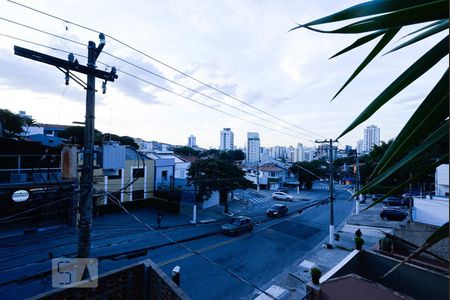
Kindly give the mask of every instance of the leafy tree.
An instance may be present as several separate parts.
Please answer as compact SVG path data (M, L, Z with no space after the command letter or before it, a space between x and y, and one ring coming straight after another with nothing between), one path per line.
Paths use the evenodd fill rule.
M388 53L400 50L406 47L412 47L418 42L431 37L439 33L445 33L444 37L396 78L385 90L378 95L356 119L337 137L340 138L368 119L385 104L438 63L449 55L449 38L448 34L449 20L449 2L445 0L412 0L408 1L390 0L374 0L356 5L338 12L298 26L293 29L305 28L316 31L337 34L367 34L358 39L351 45L334 55L333 58L367 43L381 36L381 38L369 54L334 96L335 97L386 47L399 32L403 28L425 22L432 22L406 35L409 39L391 49ZM424 99L379 161L371 175L370 181L360 192L369 191L410 163L434 147L442 140L448 140L449 130L449 77L448 68L442 76ZM411 181L427 175L431 172L440 164L448 162L449 153L447 148L436 159L433 163L429 163L412 177ZM427 244L419 248L416 254L422 252L438 241L448 236L448 222L427 240ZM325 31L314 28L313 26L341 21L349 21L359 17L361 19L333 30ZM410 180L398 184L385 195L397 193L407 186Z
M245 159L245 153L241 150L240 149L234 150L226 150L210 149L200 154L200 157L213 157L235 162L236 161L241 161Z
M188 170L188 182L192 183L196 188L196 201L201 202L210 197L213 191L219 191L220 203L224 205L225 214L229 212L228 201L228 193L238 188L246 188L251 186L251 182L244 178L245 172L238 168L233 162L217 157L211 157L209 158L199 159L191 164Z
M113 134L108 134L110 139L110 140L119 142L122 145L127 145L136 150L137 149L139 149L139 147L137 143L135 143L133 138L128 136L120 136Z
M16 138L21 136L25 132L23 127L28 127L34 124L35 122L34 120L28 117L23 117L17 114L13 113L7 109L0 109L0 121L3 127L3 132L5 137L12 138Z
M78 145L82 147L84 144L84 127L80 126L72 126L67 128L59 133L59 137L64 138L69 140L73 143ZM102 134L99 130L95 130L94 139L94 143L99 146L102 142Z
M310 162L295 162L289 169L292 173L296 175L301 187L304 183L307 190L312 190L313 181L326 177L327 171L327 162L323 160L315 160Z
M174 153L179 155L188 156L198 157L198 156L200 152L188 146L183 146L174 149Z

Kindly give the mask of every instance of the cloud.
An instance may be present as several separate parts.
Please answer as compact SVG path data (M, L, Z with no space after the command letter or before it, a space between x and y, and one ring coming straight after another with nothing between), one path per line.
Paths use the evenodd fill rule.
M62 90L65 86L65 75L57 69L55 67L14 55L9 51L5 49L0 49L0 57L4 59L0 59L0 85L1 85L8 89L19 90L26 90L37 93L55 95L60 95ZM85 99L83 89L80 87L79 91L74 91L73 98L76 99ZM71 80L69 84L76 85L76 83Z

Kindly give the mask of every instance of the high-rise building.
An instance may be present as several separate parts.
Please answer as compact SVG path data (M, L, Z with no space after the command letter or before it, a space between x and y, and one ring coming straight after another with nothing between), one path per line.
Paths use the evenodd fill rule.
M299 162L304 161L304 147L302 143L298 143L296 148L294 150L294 157L293 162Z
M364 151L366 154L370 153L374 146L374 145L379 146L380 144L380 130L377 126L373 125L371 125L364 129Z
M192 148L196 147L197 146L196 141L196 137L192 135L191 134L188 138L188 146Z
M259 162L260 160L260 141L259 134L255 132L248 132L247 135L247 145L246 160L249 162Z
M231 128L224 128L220 133L220 143L219 150L230 150L234 149L234 134L231 130Z
M363 141L362 139L357 141L357 145L356 147L357 153L359 156L364 155L364 139Z
M314 158L315 148L311 147L304 147L303 157L303 161L305 161L310 162L314 160Z

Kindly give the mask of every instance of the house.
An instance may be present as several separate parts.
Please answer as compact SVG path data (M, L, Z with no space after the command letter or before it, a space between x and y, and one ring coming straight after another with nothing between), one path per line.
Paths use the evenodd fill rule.
M153 196L155 184L155 160L152 159L135 151L128 147L122 146L118 146L124 150L124 156L120 159L116 158L114 161L120 166L115 174L105 173L103 166L107 160L107 158L98 154L95 158L94 177L94 189L96 192L94 195L94 202L98 205L104 205L111 204L115 201L126 202L147 199ZM97 149L100 154L104 154L105 144L103 149ZM81 170L81 162L78 169ZM82 162L82 155L79 160Z
M337 265L320 278L320 287L309 282L308 286L309 294L307 299L316 300L367 299L365 300L388 299L449 299L449 293L448 284L449 278L447 274L409 263L403 264L388 276L381 277L400 262L400 260L378 253L371 251L362 251L354 250Z
M263 188L271 190L276 190L282 187L283 183L289 178L289 174L288 169L280 165L271 162L262 165L250 164L248 163L242 167L246 172L245 178L249 180L254 184L259 184Z
M11 229L12 224L18 224L36 227L41 227L54 222L70 223L73 204L73 198L77 187L76 180L64 178L61 171L61 148L43 145L38 142L0 138L0 218L4 220L1 224Z

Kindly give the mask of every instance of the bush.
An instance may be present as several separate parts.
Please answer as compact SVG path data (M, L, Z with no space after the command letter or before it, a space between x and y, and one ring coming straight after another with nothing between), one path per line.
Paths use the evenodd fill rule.
M319 280L322 274L321 270L319 268L315 267L311 269L311 279L313 283L313 284L317 285L319 284Z
M355 244L356 251L357 250L362 250L362 247L364 243L364 240L360 237L356 237L354 238Z
M392 246L393 242L392 239L391 239L387 237L384 237L379 240L379 246L381 250L387 251L391 251Z

